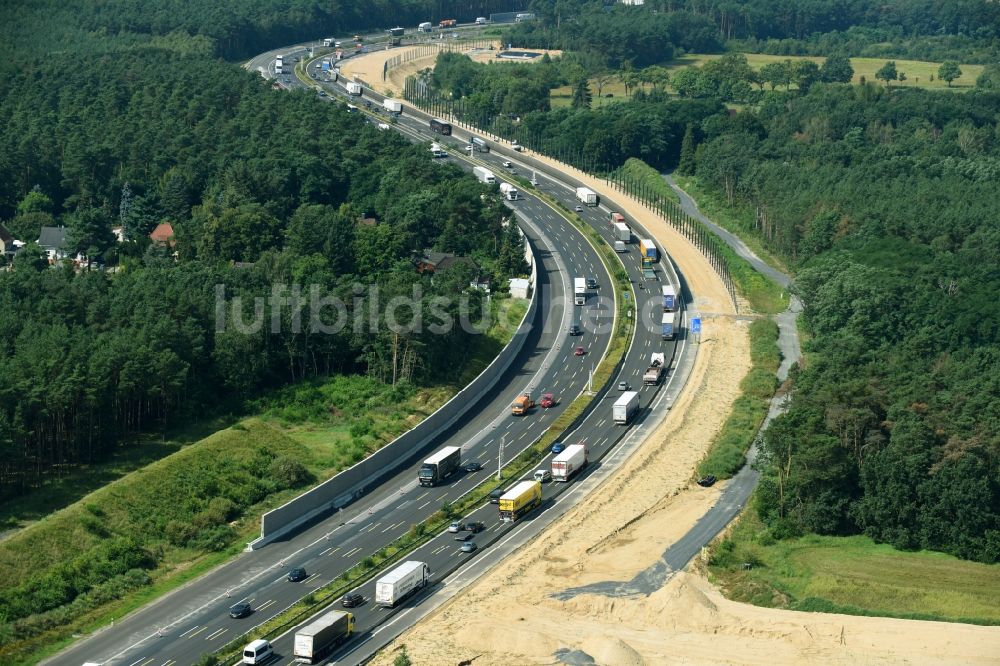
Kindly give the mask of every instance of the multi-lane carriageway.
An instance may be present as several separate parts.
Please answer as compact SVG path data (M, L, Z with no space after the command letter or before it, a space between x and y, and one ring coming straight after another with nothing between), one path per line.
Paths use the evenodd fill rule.
M463 446L463 462L480 461L486 470L457 476L446 486L425 489L416 484L416 466L404 470L341 514L320 522L294 536L242 556L57 656L49 663L77 665L84 661L135 666L178 666L194 662L285 609L312 590L326 584L440 508L468 491L496 469L501 440L505 464L531 443L586 386L591 372L607 348L613 315L612 284L593 248L572 225L536 197L524 192L519 200L507 203L515 211L538 259L539 313L522 352L495 388L480 398L480 404L429 448L451 445ZM628 430L611 422L611 404L618 397L617 383L623 379L640 392L641 407L647 409L661 387L642 385L641 376L653 351L665 351L668 359L684 350L683 330L677 343L660 340L660 299L657 284L635 290L641 322L619 371L587 416L566 439L587 444L592 462L600 460ZM533 516L557 503L558 495L601 467L594 462L570 484L545 484L542 508L515 524L500 524L495 504L482 507L464 519L484 521L487 529L474 537L479 549L474 555L462 554L453 534L441 534L409 557L429 562L436 584L461 565L475 567L480 554L532 527ZM376 632L391 617L402 616L421 601L421 595L393 610L382 610L371 603L374 583L359 588L368 602L355 610L358 636L331 657L339 663L358 661L378 647ZM525 419L510 416L510 401L528 388L536 398L544 391L554 392L560 404L549 410L536 409ZM596 277L604 306L592 295L584 308L572 306L571 284L574 276ZM576 204L572 189L538 172L539 188L572 208ZM416 141L443 140L430 134L425 122L402 116L394 126ZM587 208L579 215L612 241L606 208ZM477 156L502 179L502 160L511 160L522 176L528 173L514 155L490 154ZM638 254L634 248L621 256L632 283L643 286ZM275 641L278 665L291 662L291 632ZM249 599L256 612L244 619L229 619L228 606ZM577 338L566 335L571 318L582 309L591 311L581 319L585 333ZM287 582L284 575L291 566L305 566L311 577L300 583ZM447 160L471 171L473 160L450 156ZM575 346L584 346L586 355L574 356ZM668 373L661 385L674 381L673 373Z

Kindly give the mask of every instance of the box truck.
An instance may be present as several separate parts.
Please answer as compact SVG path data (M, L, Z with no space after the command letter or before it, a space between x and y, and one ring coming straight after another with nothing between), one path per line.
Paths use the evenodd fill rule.
M418 25L418 32L428 33L433 31L433 25L429 22L423 22Z
M540 505L542 492L541 482L533 480L527 480L519 483L500 497L498 506L500 519L504 522L513 522Z
M448 122L437 118L430 120L430 130L442 135L452 135L452 125Z
M658 251L654 242L650 239L641 239L640 243L642 252L641 256L652 261L658 261Z
M293 645L293 655L298 663L314 664L321 660L353 634L355 621L352 613L342 611L332 611L321 616L295 634Z
M421 486L434 486L450 476L460 466L461 451L459 447L449 446L443 448L424 461L418 472L418 479Z
M586 447L582 444L574 444L567 447L551 461L551 471L553 480L559 482L567 482L572 475L586 466L588 461Z
M504 182L500 184L500 191L508 201L509 200L513 201L518 199L518 191L512 184Z
M677 310L678 306L678 301L675 288L671 285L664 285L662 288L662 296L663 300L662 307L663 311L668 312Z
M613 406L613 421L619 425L627 425L638 410L639 406L639 394L635 391L627 391L622 393Z
M430 150L434 158L440 158L447 157L447 153L440 145L436 143L432 143Z
M616 239L625 243L631 243L631 230L625 223L614 223L614 230Z
M473 168L473 173L480 182L486 184L492 184L496 182L496 178L492 171L481 166L477 166Z
M394 99L388 98L383 99L383 108L390 114L396 115L400 115L402 111L402 105L400 101Z
M589 206L597 206L599 202L598 199L598 195L591 189L584 187L578 187L576 190L576 197L582 204Z
M376 581L375 598L376 604L385 607L392 607L425 586L429 581L430 571L427 563L416 561L406 561Z
M617 212L611 212L609 216L609 223L613 226L619 223L625 223L625 218L621 213Z
M355 96L360 96L362 93L362 86L359 82L347 82L346 86L347 94Z
M662 332L661 336L663 340L673 340L675 337L675 312L664 312L662 316Z
M585 305L587 292L586 287L586 278L578 277L574 279L574 305Z

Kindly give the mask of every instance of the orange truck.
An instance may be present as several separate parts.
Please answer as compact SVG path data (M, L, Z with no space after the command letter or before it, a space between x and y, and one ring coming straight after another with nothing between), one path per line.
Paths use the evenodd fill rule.
M443 29L446 28L454 28L457 24L457 19L444 19L439 22L439 27Z
M525 393L514 400L511 406L512 414L519 416L525 415L535 406L535 402L532 399L529 394Z

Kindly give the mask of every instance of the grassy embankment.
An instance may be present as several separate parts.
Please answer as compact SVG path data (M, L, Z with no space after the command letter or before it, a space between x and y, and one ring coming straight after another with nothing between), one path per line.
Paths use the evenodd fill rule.
M0 606L16 612L0 625L0 663L33 663L61 649L77 635L89 633L208 571L238 553L259 529L259 515L291 498L312 481L328 478L419 422L447 400L461 386L452 385L418 389L407 386L389 387L363 377L336 377L326 381L290 387L259 401L260 418L249 418L179 450L181 443L165 444L155 450L171 454L110 483L0 543ZM472 377L490 363L518 326L528 303L509 299L494 301L497 311L492 328L467 348L464 373ZM25 500L21 509L38 511ZM118 467L106 471L112 477Z
M906 552L873 541L864 536L834 537L812 535L775 542L752 510L740 519L729 537L713 547L709 568L713 581L721 586L729 598L762 606L816 612L827 612L1000 625L1000 577L997 566L965 561L946 554L928 551Z
M940 62L918 61L887 58L850 58L855 73L852 82L859 85L863 77L867 82L879 84L874 74L888 61L894 60L898 71L906 74L908 80L892 82L893 87L964 91L974 88L976 79L983 70L983 65L960 64L962 76L952 82L951 86L937 77ZM590 88L593 95L592 109L629 100L624 83L615 75L603 88L598 98L596 79L590 79ZM766 64L788 60L811 60L821 65L826 58L806 56L783 56L763 54L745 53L748 63L752 69L759 70ZM692 66L701 66L710 60L722 58L723 54L689 54L663 64L670 73ZM568 85L552 89L550 93L550 104L552 108L569 107L572 101L573 87ZM630 96L635 88L629 88ZM674 92L672 87L667 88Z

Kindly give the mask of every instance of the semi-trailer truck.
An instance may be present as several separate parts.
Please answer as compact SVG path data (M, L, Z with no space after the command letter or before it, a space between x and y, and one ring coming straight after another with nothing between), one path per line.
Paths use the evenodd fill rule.
M662 353L651 353L650 364L643 376L643 383L649 385L654 385L658 384L664 371L665 355Z
M362 93L362 86L359 82L347 82L346 86L347 94L355 96L360 96Z
M497 181L492 171L480 166L476 166L473 170L475 177L481 182L485 184L493 184Z
M398 115L402 114L402 103L397 100L389 98L385 98L383 101L383 107L389 114Z
M375 603L384 607L393 607L409 596L425 586L429 582L430 572L427 563L416 561L406 561L376 581L375 592Z
M404 36L405 30L401 27L396 27L387 30L388 34L392 37L400 37Z
M631 229L625 224L620 222L614 223L615 238L620 241L627 243L631 243Z
M437 118L430 120L430 129L436 133L447 136L452 134L452 125L448 122Z
M510 183L505 182L500 184L500 191L507 200L513 201L518 199L518 190Z
M574 280L574 305L585 305L587 292L586 287L586 280L582 277L576 277Z
M421 486L434 486L450 476L460 466L461 451L459 447L449 446L443 448L424 461L418 472L418 478Z
M578 187L576 190L576 198L585 205L590 206L597 206L599 203L598 195L591 189L584 187Z
M513 522L540 505L542 493L541 482L534 480L527 480L519 483L500 497L498 506L500 519L504 522Z
M443 29L446 28L454 28L457 24L457 19L444 19L439 22L439 27Z
M612 226L619 223L625 223L625 218L621 213L612 211L609 216L609 222Z
M641 239L640 243L642 252L641 256L652 261L658 261L658 251L654 242L650 239Z
M551 466L552 480L559 482L567 482L570 477L587 465L587 452L586 447L582 444L574 444L567 447L552 460Z
M671 285L664 285L662 288L662 296L663 300L662 309L666 312L678 310L678 301L675 288Z
M639 394L635 391L627 391L622 393L613 406L613 421L619 425L627 425L638 410L639 406Z
M418 31L421 32L428 33L433 31L433 25L429 22L423 22L418 25Z
M342 611L332 611L321 616L294 634L293 655L298 663L314 664L321 660L335 648L351 637L354 630L355 622L353 614Z
M471 137L470 143L477 152L484 153L489 153L490 149L489 145L486 140L479 137Z
M673 340L675 337L675 318L676 312L664 312L662 316L662 332L661 336L663 340Z

